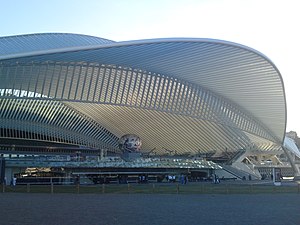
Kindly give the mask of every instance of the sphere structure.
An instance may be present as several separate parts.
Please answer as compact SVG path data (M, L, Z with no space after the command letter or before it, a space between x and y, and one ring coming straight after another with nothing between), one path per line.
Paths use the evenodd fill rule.
M141 148L142 144L141 140L137 135L131 134L126 134L121 137L119 141L119 148L124 152L138 152Z

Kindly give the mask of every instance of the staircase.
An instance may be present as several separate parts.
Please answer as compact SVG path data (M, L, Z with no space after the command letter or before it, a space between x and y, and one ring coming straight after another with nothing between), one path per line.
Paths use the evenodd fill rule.
M251 178L254 179L260 179L260 177L259 177L253 173L249 173L242 170L236 168L230 165L221 164L220 166L224 169L223 170L231 174L239 179L244 179L242 178L249 179L249 175L251 175Z

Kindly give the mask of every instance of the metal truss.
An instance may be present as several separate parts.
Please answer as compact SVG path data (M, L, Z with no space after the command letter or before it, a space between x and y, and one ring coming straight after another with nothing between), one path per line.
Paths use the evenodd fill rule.
M210 138L201 140L200 149L205 152L211 149L238 148L245 148L253 143L254 138L261 140L258 144L267 149L280 141L272 132L250 113L231 101L199 85L170 76L121 66L82 62L78 63L49 62L39 63L34 62L30 63L0 63L0 75L2 81L0 85L1 129L1 137L10 137L68 143L100 148L116 148L119 133L116 128L111 127L113 120L117 121L128 118L128 114L139 112L142 116L141 120L146 119L153 111L158 112L157 117L173 120L181 123L185 120L194 121L195 127L193 133L199 127L205 127L206 132L210 132ZM112 123L101 126L107 122L97 119L97 115L101 115L100 111L109 111L113 117L109 119ZM186 143L177 146L171 145L173 149L183 149ZM117 115L115 110L124 111L123 115ZM122 130L121 125L115 122L114 126ZM195 146L191 146L193 154L197 151ZM198 136L183 130L196 138ZM151 149L151 143L146 146ZM229 140L232 136L236 140ZM204 137L202 133L198 138ZM184 124L182 130L186 129ZM169 117L163 114L168 113ZM174 127L172 124L167 126Z
M283 81L279 71L269 58L259 52L246 46L220 40L192 38L178 38L158 39L118 42L91 36L72 34L56 34L52 33L0 37L0 141L18 139L18 143L31 141L74 146L83 146L94 149L105 149L117 152L118 138L125 134L137 134L143 142L142 148L145 153L189 155L236 152L241 149L271 152L280 149L284 140L286 121L286 103Z

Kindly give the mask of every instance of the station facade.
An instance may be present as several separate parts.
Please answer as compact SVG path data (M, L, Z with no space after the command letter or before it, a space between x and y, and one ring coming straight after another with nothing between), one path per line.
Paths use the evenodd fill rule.
M243 45L221 40L194 38L171 38L116 42L101 38L84 35L55 33L45 33L4 37L0 37L0 136L2 156L9 154L28 155L67 155L80 157L93 156L103 157L120 155L124 153L119 147L119 141L122 136L129 134L137 135L142 143L138 153L145 157L172 157L184 159L199 158L204 159L245 162L245 158L254 161L256 155L284 155L284 146L286 123L286 103L283 80L279 71L269 58L257 51Z

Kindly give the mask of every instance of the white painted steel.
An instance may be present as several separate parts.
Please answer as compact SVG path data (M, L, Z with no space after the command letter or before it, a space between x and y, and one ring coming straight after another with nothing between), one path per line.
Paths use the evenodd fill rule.
M245 148L253 143L263 149L270 150L275 146L280 146L284 138L286 122L286 105L283 81L277 68L267 57L253 49L234 43L219 40L205 39L161 39L124 42L114 42L104 39L80 35L54 34L42 34L0 38L0 69L2 98L7 98L11 92L10 98L42 98L46 102L50 100L61 101L75 114L80 113L92 121L104 127L118 137L126 133L135 133L142 137L145 149L157 148L157 154L163 154L164 148L171 149L179 154L214 151L235 150ZM41 111L36 111L37 116L45 113ZM88 133L89 127L81 128ZM64 122L57 125L64 127Z

